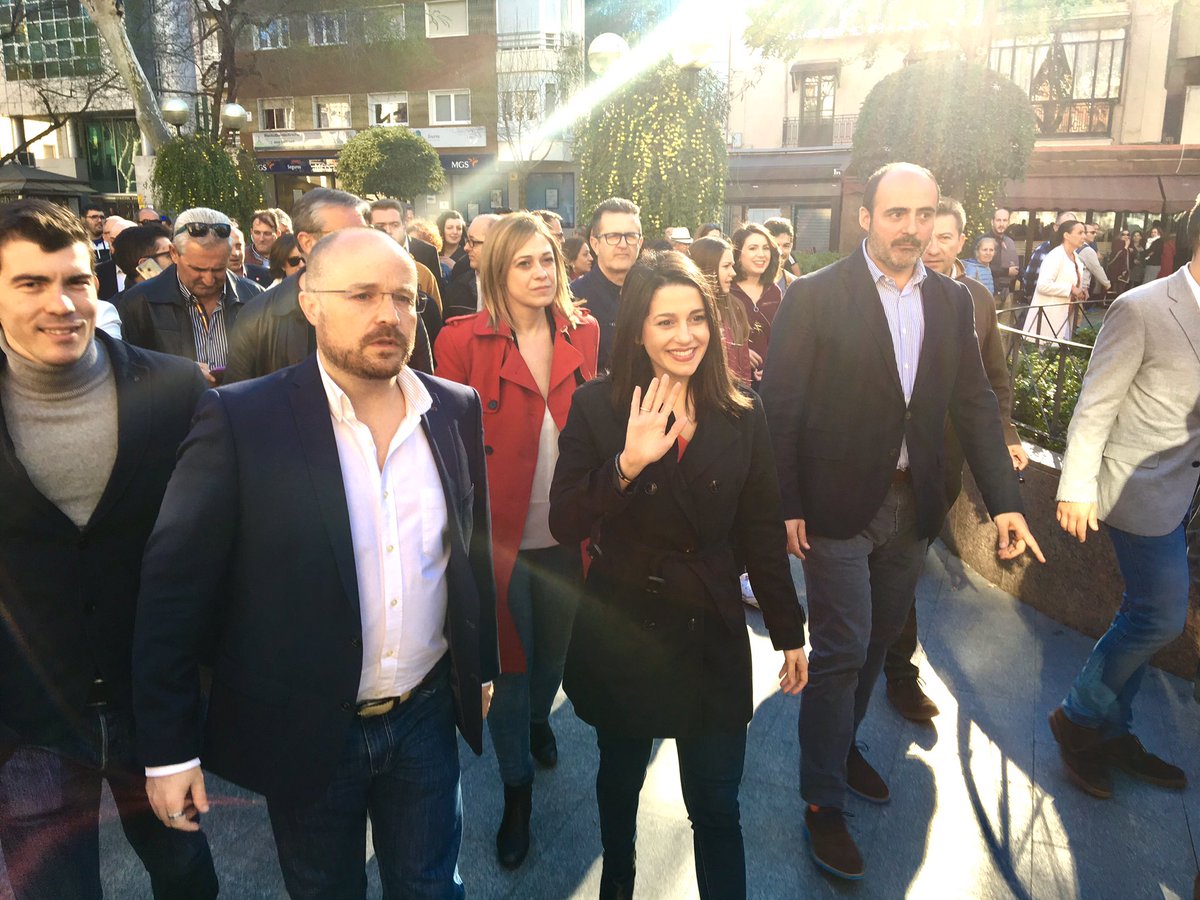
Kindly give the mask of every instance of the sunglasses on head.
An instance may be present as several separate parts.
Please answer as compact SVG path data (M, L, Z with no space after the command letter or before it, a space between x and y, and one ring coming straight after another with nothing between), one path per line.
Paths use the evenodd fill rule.
M186 231L192 238L203 238L211 232L219 238L226 239L231 235L231 224L193 222L178 226L174 233L176 237Z

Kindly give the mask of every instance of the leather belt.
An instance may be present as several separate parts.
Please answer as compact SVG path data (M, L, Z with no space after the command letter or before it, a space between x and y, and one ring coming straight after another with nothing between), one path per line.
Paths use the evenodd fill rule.
M909 469L895 469L893 474L892 483L895 484L903 484L911 482L911 473Z
M442 657L426 675L417 686L399 695L393 697L362 701L357 705L356 714L358 718L372 718L388 714L411 699L417 691L424 689L434 682L449 665L448 654Z

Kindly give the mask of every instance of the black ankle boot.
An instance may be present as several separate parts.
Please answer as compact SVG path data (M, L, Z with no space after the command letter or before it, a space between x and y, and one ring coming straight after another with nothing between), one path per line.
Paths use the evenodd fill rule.
M530 844L530 824L532 800L532 783L518 786L504 785L505 803L503 817L496 837L497 859L505 869L514 869L520 866L526 857Z
M599 900L632 900L636 871L635 856L620 864L605 858L603 865L599 893Z

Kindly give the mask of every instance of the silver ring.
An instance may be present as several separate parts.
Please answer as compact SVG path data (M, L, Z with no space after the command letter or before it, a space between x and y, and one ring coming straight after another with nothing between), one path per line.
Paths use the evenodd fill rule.
M174 821L185 817L186 813L183 811L178 812L166 815L169 821Z

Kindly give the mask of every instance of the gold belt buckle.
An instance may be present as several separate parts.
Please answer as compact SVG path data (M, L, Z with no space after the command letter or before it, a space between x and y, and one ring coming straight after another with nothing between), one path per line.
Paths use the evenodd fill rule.
M358 708L357 716L361 718L370 718L385 715L404 703L412 697L414 690L410 690L396 697L375 701L368 701Z

